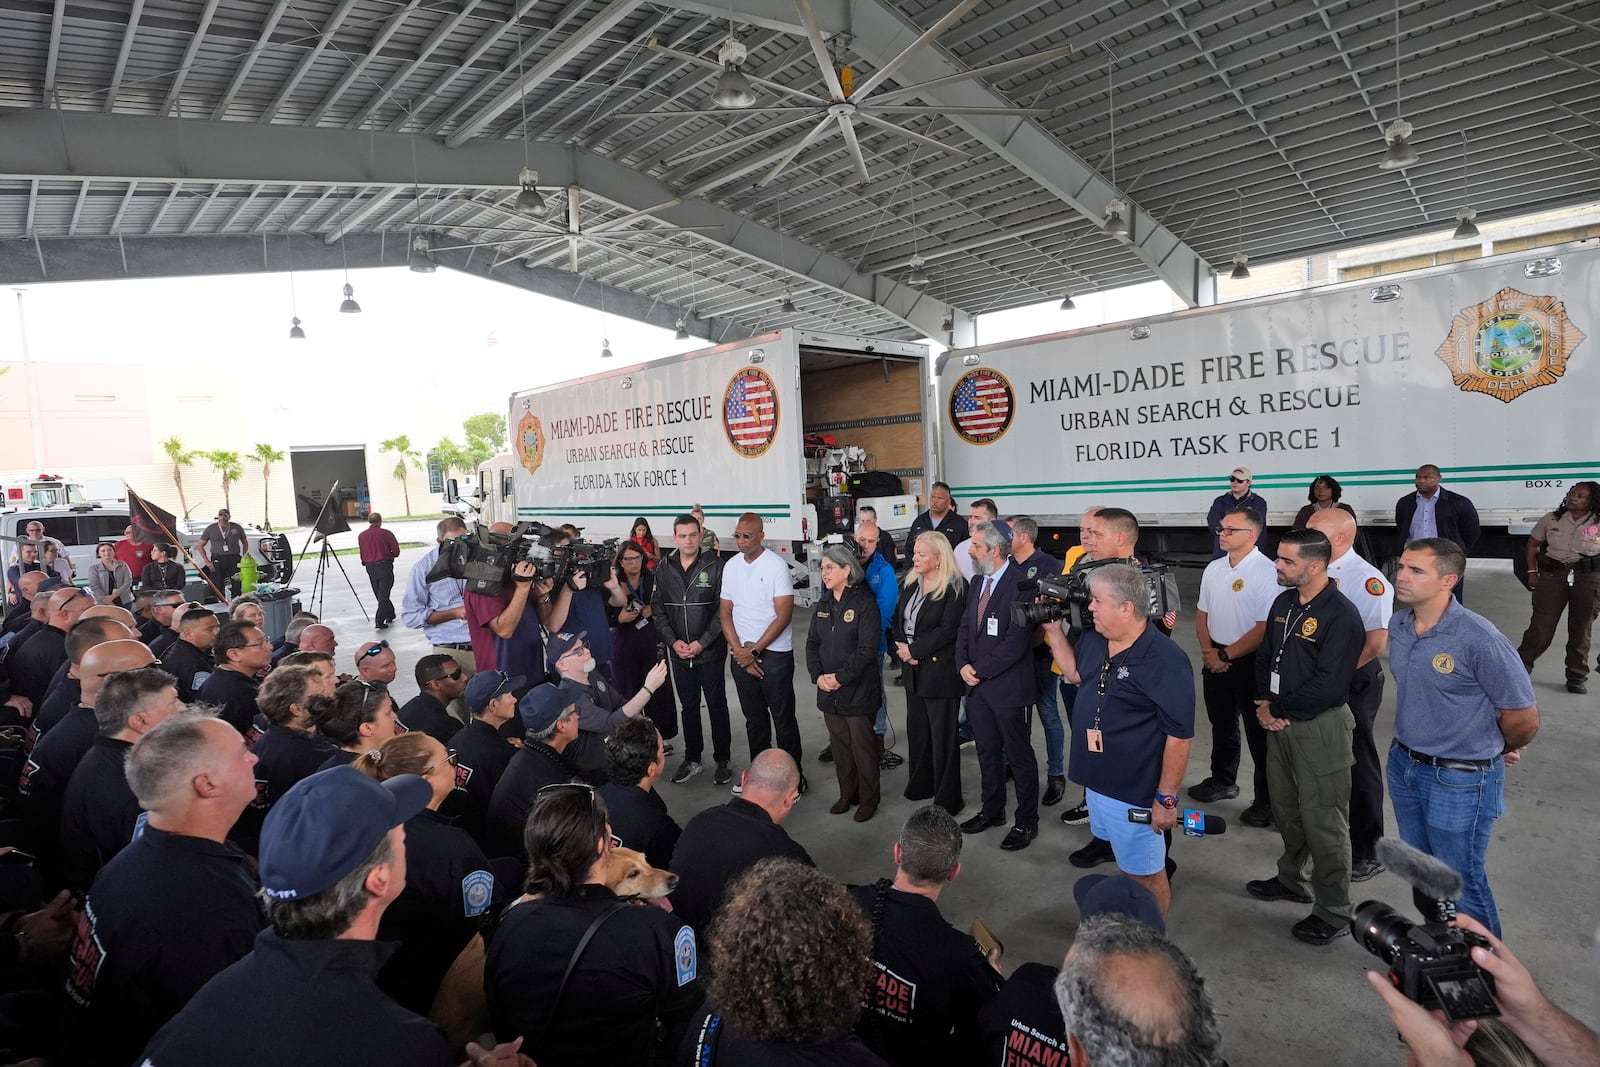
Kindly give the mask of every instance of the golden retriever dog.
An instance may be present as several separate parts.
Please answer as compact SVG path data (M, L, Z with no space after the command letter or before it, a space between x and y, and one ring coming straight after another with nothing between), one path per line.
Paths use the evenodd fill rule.
M491 1029L484 991L485 944L481 935L475 935L452 965L442 982L428 1015L443 1030L457 1055L463 1055L467 1042L475 1040ZM614 846L605 859L602 870L602 882L620 898L644 901L672 910L666 898L679 882L676 875L650 865L641 852ZM535 898L525 894L510 906L516 906Z

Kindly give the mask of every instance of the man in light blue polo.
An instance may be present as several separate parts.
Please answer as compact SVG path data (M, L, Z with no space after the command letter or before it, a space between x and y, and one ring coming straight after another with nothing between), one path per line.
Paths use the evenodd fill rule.
M464 603L464 580L446 577L429 583L427 575L439 558L440 547L435 547L413 565L402 605L402 617L407 627L423 631L435 654L448 655L456 661L469 679L477 672ZM438 546L466 535L467 527L459 517L447 516L436 525Z
M1500 936L1497 909L1485 875L1485 858L1495 819L1503 812L1505 771L1537 733L1540 719L1529 677L1510 641L1487 620L1456 602L1452 594L1466 567L1462 547L1444 537L1409 540L1394 580L1397 609L1389 622L1389 655L1397 690L1395 730L1387 762L1388 788L1402 840L1438 858L1459 873L1464 884L1457 906Z

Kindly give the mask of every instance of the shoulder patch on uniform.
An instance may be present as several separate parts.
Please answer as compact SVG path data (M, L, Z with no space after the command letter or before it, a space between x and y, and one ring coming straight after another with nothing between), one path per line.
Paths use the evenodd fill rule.
M1386 591L1386 587L1381 578L1374 576L1367 580L1364 587L1367 592L1374 596L1381 596Z
M493 895L494 877L490 872L483 870L476 870L469 873L462 881L463 906L465 916L469 918L478 917L486 912Z
M148 812L141 811L136 820L135 827L129 842L138 840L144 832L148 823Z
M695 980L697 976L697 950L694 932L689 926L685 925L678 932L674 941L674 957L677 980L677 985L681 987Z
M193 677L191 684L191 688L196 692L206 683L212 675L212 672L204 671L198 671Z

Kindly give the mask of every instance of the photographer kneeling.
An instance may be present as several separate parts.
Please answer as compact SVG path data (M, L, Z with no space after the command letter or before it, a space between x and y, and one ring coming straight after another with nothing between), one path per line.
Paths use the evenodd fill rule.
M1600 1062L1600 1037L1549 1000L1537 986L1527 968L1512 954L1505 944L1478 921L1462 914L1452 921L1453 926L1481 937L1489 947L1475 946L1470 949L1471 961L1494 978L1494 997L1503 1025L1518 1037L1545 1067L1589 1067ZM1469 1043L1479 1024L1474 1018L1449 1026L1440 1011L1427 1009L1394 987L1385 973L1369 971L1366 978L1389 1008L1393 1022L1410 1051L1409 1063L1417 1067L1467 1067L1477 1062Z

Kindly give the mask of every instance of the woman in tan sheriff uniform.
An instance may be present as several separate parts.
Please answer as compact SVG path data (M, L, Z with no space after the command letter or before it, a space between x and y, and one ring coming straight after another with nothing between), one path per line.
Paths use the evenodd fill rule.
M1593 481L1574 482L1560 508L1541 518L1530 535L1527 551L1528 584L1532 590L1532 618L1517 652L1530 673L1536 660L1549 647L1563 611L1567 612L1566 687L1570 693L1586 694L1592 627L1600 610L1600 485Z

